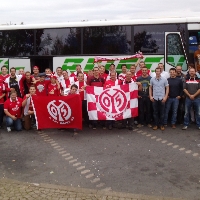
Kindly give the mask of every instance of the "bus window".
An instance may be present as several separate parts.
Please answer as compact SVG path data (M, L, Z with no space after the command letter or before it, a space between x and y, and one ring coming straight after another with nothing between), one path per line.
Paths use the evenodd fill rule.
M179 33L168 33L166 36L166 63L172 67L176 67L177 65L182 66L182 70L185 71L187 70L187 60L186 55L184 50L182 41Z

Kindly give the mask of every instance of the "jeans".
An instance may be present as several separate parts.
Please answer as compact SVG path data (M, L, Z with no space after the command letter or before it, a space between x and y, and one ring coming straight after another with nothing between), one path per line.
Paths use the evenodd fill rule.
M185 105L185 110L184 121L184 125L187 126L189 125L190 119L189 119L191 107L194 106L195 113L196 123L199 128L200 126L200 98L195 98L197 99L192 100L187 97L186 96Z
M153 106L153 112L154 122L156 126L163 125L164 117L164 115L165 103L164 103L160 100L154 100L153 104L152 102Z
M138 102L139 114L139 124L140 124L144 125L145 121L145 117L146 119L146 123L149 124L151 123L151 102L149 98L150 97L145 97L145 96L141 98L138 98Z
M167 124L168 119L168 115L171 107L172 107L172 111L171 124L176 124L177 118L177 114L179 103L179 99L175 98L168 98L168 99L165 104L165 111L164 120L164 124Z
M14 120L11 118L7 116L6 117L6 126L9 127L14 126L15 130L17 131L21 131L22 129L22 124L21 119L17 118L18 119Z
M0 125L1 127L3 123L4 111L4 104L0 104Z

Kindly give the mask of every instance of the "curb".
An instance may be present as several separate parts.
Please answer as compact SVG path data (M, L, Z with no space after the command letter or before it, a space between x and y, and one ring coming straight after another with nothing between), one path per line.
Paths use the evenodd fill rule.
M1 178L0 181L0 183L7 184L19 184L25 186L37 187L42 188L48 189L65 190L65 191L81 193L88 194L100 197L112 197L125 198L141 200L185 200L187 199L179 198L175 198L156 196L144 195L140 194L136 194L120 192L111 191L101 190L90 189L82 188L77 188L69 186L54 185L50 184L42 183L41 184L20 182L20 181L5 178Z

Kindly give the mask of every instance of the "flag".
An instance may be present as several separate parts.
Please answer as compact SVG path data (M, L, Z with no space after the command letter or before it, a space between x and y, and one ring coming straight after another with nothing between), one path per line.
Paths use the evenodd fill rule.
M86 87L87 97L87 106L89 118L91 120L120 120L124 119L138 116L138 85L135 83L129 83L131 84L120 85L109 88L108 88L89 86Z
M66 96L36 96L38 95L32 96L32 102L36 120L36 124L38 129L55 128L73 128L82 129L82 104L81 100L80 95L76 94L72 95Z

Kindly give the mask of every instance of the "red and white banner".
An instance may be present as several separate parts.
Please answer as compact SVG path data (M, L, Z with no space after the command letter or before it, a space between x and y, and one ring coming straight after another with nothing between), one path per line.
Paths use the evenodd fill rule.
M92 120L120 120L132 117L134 117L138 116L138 86L135 82L130 84L114 86L110 88L96 87L92 86L88 86L86 87L87 97L87 104L89 119Z
M73 128L82 129L82 104L80 96L81 95L75 94L76 95L62 96L57 96L59 97L51 96L32 96L32 100L34 112L35 113L36 123L38 129L55 128Z
M104 57L96 56L94 59L94 63L96 63L104 61L110 61L125 60L137 58L141 58L142 59L144 57L140 51L139 53L138 53L134 55L128 56L123 58L119 57L115 58L108 57Z

